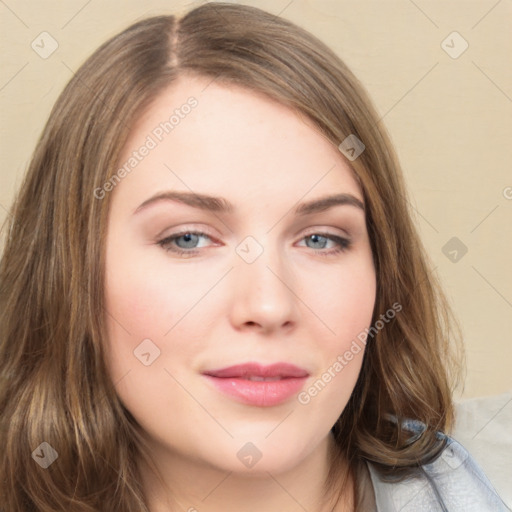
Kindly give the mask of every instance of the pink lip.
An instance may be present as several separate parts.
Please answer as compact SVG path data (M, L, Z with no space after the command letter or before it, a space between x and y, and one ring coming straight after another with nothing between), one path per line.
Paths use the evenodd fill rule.
M277 363L265 367L255 362L227 367L222 369L202 372L204 376L221 392L230 396L243 403L263 407L268 407L278 405L300 391L309 375L307 371L296 366L286 363ZM250 378L265 379L274 379L272 380L250 380Z

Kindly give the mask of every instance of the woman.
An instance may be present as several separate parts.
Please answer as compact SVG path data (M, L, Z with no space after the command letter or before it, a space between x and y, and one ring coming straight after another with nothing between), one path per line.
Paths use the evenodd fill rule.
M158 16L135 24L100 47L78 71L54 106L16 201L1 266L1 406L4 452L1 477L5 511L125 511L303 510L316 511L393 510L506 510L504 505L468 453L447 434L453 421L452 380L456 380L458 355L452 341L449 309L430 268L408 212L404 183L391 145L364 90L340 59L314 37L289 22L255 8L226 4L205 4L182 17Z

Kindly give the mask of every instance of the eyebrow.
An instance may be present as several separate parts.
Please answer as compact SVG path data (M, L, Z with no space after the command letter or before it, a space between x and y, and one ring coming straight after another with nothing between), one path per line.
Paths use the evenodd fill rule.
M151 197L138 206L134 213L135 214L153 204L162 201L176 201L198 209L219 213L232 213L235 209L232 203L221 197L211 196L194 192L166 191L155 195ZM309 215L325 211L335 206L346 205L353 206L360 209L364 212L365 208L363 202L352 194L344 193L321 197L310 201L299 204L294 210L294 214L300 216Z

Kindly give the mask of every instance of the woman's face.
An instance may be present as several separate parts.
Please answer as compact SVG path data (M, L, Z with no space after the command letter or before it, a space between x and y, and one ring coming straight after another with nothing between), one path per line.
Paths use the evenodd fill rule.
M365 219L362 193L340 151L306 121L285 107L247 90L184 76L161 94L134 127L119 166L121 182L104 186L98 197L113 193L106 246L106 290L108 333L108 366L121 401L139 423L158 456L238 472L278 472L294 467L329 440L329 431L342 412L356 383L365 350L356 337L370 325L376 292L376 280Z

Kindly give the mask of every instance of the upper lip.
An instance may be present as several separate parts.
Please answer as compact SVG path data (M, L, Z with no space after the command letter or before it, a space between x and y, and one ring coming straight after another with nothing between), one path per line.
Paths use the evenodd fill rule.
M295 365L281 362L269 365L264 365L253 362L240 364L214 370L209 370L202 373L206 375L219 378L238 378L261 377L299 378L306 377L309 375L307 371Z

